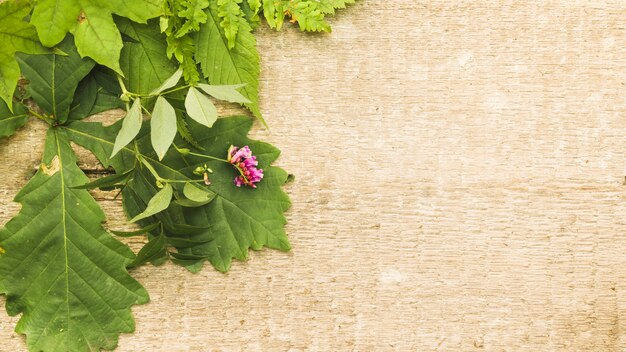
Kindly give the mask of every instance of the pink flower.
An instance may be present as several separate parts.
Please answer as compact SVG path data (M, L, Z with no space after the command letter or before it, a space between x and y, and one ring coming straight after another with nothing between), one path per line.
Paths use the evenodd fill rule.
M234 178L234 183L237 187L241 187L243 184L256 189L256 183L260 182L264 175L262 169L257 169L258 163L256 156L252 156L252 152L248 146L240 148L231 145L228 151L227 160L239 171L240 175Z

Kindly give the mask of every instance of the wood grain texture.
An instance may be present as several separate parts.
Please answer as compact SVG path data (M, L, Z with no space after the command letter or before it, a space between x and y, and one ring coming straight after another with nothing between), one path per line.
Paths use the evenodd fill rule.
M289 27L280 34L262 28L258 35L262 59L261 106L272 132L256 129L254 136L268 140L283 150L279 164L298 177L287 189L293 200L288 227L294 250L288 254L268 250L254 253L248 262L236 262L231 272L222 275L208 266L196 276L176 266L144 267L132 272L151 293L152 303L134 308L138 332L120 337L120 351L626 351L626 146L626 4L622 1L367 1L341 12L333 21L332 35L304 35ZM10 201L38 163L44 126L35 121L0 146L1 220L5 223L20 207ZM0 318L0 351L24 351L23 339L12 332L16 319ZM120 205L108 194L97 194L113 228L125 227ZM97 168L95 160L81 152L84 168ZM120 115L110 114L101 118L110 122Z

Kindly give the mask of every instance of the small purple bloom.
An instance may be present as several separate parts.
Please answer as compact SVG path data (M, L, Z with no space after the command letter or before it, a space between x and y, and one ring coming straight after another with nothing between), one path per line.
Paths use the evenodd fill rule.
M248 146L240 148L231 145L228 151L228 155L227 160L239 171L240 175L234 178L234 183L237 187L241 187L243 184L256 189L256 183L260 182L264 175L262 169L257 169L258 163L257 157L252 155L252 152Z

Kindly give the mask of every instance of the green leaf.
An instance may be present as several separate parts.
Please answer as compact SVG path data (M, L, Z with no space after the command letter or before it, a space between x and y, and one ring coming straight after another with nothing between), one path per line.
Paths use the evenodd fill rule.
M183 73L182 69L179 69L176 71L157 88L150 93L150 95L157 95L177 85L181 78Z
M146 208L142 213L138 214L129 221L133 223L137 221L154 215L166 209L169 205L171 201L173 194L173 188L168 182L161 190L152 197L149 202Z
M302 31L326 32L330 32L331 28L325 19L325 14L334 14L336 9L344 8L349 4L353 4L356 0L263 0L263 13L270 27L280 30L284 22L285 15L289 16L292 22L297 22Z
M74 34L77 48L81 56L89 56L99 63L121 73L119 62L120 54L123 44L120 33L113 19L112 14L128 18L136 22L145 23L148 19L156 17L162 13L161 0L135 0L131 1L119 0L104 1L96 0L39 0L32 14L31 23L37 27L39 37L44 45L51 47L59 43L69 31Z
M126 173L114 174L110 175L99 178L91 182L84 184L70 187L73 189L84 189L107 188L113 187L125 183L130 176L130 172L124 172Z
M151 130L151 137L152 145L159 158L162 160L175 138L177 129L176 122L176 114L174 109L164 97L159 96L156 101L150 122Z
M250 103L250 101L237 90L245 86L245 84L233 85L217 85L199 84L198 87L208 94L212 96L217 99L235 103Z
M167 243L164 235L160 235L154 237L140 250L135 259L129 266L130 268L139 266L148 262L152 262L156 265L163 263L159 260L167 256Z
M244 12L246 19L250 25L253 30L257 28L260 23L259 15L262 5L260 0L244 0L241 5L242 11Z
M204 11L209 5L209 0L184 0L180 2L182 9L178 13L179 18L185 18L186 20L179 30L176 33L176 37L181 37L191 32L195 32L199 30L200 24L206 23L207 19L207 15Z
M91 70L96 63L88 58L82 59L73 44L72 38L68 36L59 46L65 54L34 55L18 54L17 58L23 74L29 81L27 89L37 104L45 113L49 114L60 123L67 121L70 111L70 106L74 98L75 92L80 82Z
M4 102L0 101L0 138L8 137L14 133L18 129L22 127L28 120L28 110L21 104L16 104L14 107L14 112L11 112L8 107Z
M21 211L0 230L0 246L6 250L0 257L0 292L7 296L7 312L11 315L22 314L15 330L19 333L26 334L26 341L30 351L92 351L115 348L120 333L134 331L134 324L130 309L131 305L146 303L149 298L144 288L127 273L126 267L134 258L132 251L107 233L102 226L105 216L96 202L86 190L71 189L73 185L85 183L88 179L77 166L75 157L64 130L56 127L48 131L42 165L35 175L14 199L22 205Z
M146 234L154 230L159 227L160 223L157 222L145 227L138 230L129 232L125 231L116 231L110 230L110 232L118 236L123 237L132 237Z
M12 97L16 87L20 74L20 70L15 58L15 53L19 52L31 54L41 54L50 52L40 44L34 27L23 20L31 11L31 7L30 2L23 0L18 1L5 1L0 3L0 44L0 83L0 97L8 106L9 110L12 110Z
M152 21L144 25L135 23L126 19L120 18L117 23L121 31L125 34L136 40L138 42L125 42L122 50L120 65L125 77L124 81L128 90L137 94L148 94L157 88L177 71L177 65L166 56L167 45L164 41L165 37L161 34L156 21Z
M122 128L120 130L116 138L114 147L112 153L112 157L121 149L131 142L139 132L141 128L143 120L142 119L142 111L140 98L136 98L123 120Z
M242 95L252 102L244 104L251 112L265 124L259 108L259 92L258 94L260 68L259 57L256 47L256 41L246 21L241 21L237 35L235 47L229 50L228 41L223 30L219 24L219 17L215 2L206 11L208 18L207 23L202 25L196 37L196 59L201 65L203 74L212 85L228 85L247 84L242 90Z
M104 85L109 83L98 78L105 73L101 73L95 68L87 77L82 80L76 90L70 111L68 121L73 121L82 119L101 112L124 107L123 101L119 98L120 92L111 93Z
M196 123L191 130L193 135L204 149L201 153L224 159L230 145L249 146L257 157L265 175L256 189L234 187L233 180L237 173L231 165L224 162L193 156L184 157L177 153L170 153L160 162L152 150L148 134L144 133L137 138L137 145L142 156L152 164L161 177L179 180L190 180L196 178L193 171L197 166L207 164L213 171L209 190L216 193L215 198L208 204L194 208L185 208L173 203L164 211L155 215L155 219L164 223L166 237L181 237L206 243L195 247L180 249L186 254L207 257L219 271L228 271L233 257L242 260L247 258L249 248L257 250L264 246L288 251L290 247L284 228L286 221L284 214L291 204L282 187L288 179L288 174L280 168L271 166L280 153L271 145L246 138L253 121L245 117L219 118L210 130ZM106 152L112 149L114 135L120 126L114 125L101 130L100 125L76 122L66 128L75 142L94 152L104 165L112 165L118 173L133 168L134 156L133 151L124 149L112 160ZM134 216L142 211L145 203L156 193L149 172L141 170L123 190L124 207L129 216ZM196 261L178 262L191 270L200 269ZM193 150L193 146L183 146Z
M217 0L218 10L217 14L222 19L220 23L221 28L224 30L224 34L228 41L228 48L231 49L235 47L237 34L239 30L240 22L244 21L244 14L240 7L242 0Z
M197 122L208 127L211 127L218 117L218 113L216 108L210 99L193 87L190 87L186 97L185 104L186 111L189 116Z

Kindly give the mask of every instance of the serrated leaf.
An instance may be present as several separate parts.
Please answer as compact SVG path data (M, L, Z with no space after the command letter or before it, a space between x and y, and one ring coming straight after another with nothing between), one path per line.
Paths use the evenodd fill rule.
M193 171L197 166L206 164L212 169L210 190L217 194L209 204L195 208L184 208L174 204L164 211L156 215L154 220L163 222L167 238L184 236L195 241L207 241L202 245L181 249L182 253L208 258L219 271L227 271L230 267L232 258L243 260L247 257L249 248L257 250L265 246L287 251L290 246L284 230L285 219L284 214L291 204L282 187L288 179L288 174L281 169L270 165L279 156L279 151L269 144L248 139L247 134L252 124L251 119L244 117L219 118L210 130L197 124L190 130L204 149L201 153L224 158L230 145L249 146L258 158L260 167L264 170L265 176L256 189L234 187L233 179L238 173L227 163L194 156L183 157L178 153L170 153L161 161L153 154L147 133L138 137L137 142L140 153L152 164L161 177L176 180L194 179ZM131 150L122 150L114 159L109 159L106 151L112 148L112 136L119 127L114 125L102 131L95 125L78 122L66 127L75 142L93 151L104 165L112 165L119 172L132 168L134 156ZM156 191L151 185L154 181L144 170L133 179L134 184L128 184L123 191L124 208L131 217L142 211L144 205ZM191 270L197 270L200 266L197 261L177 261ZM182 231L181 223L195 228ZM183 146L192 150L193 146Z
M18 1L5 1L0 3L0 44L0 83L0 97L8 106L9 110L12 110L12 97L16 87L20 74L20 70L15 58L15 53L20 52L30 54L41 54L50 52L40 44L35 27L23 20L32 9L29 1L21 0Z
M159 96L156 101L150 122L151 130L151 139L152 145L159 158L162 160L175 138L177 129L176 122L176 114L174 109L164 97Z
M325 15L335 13L336 9L340 9L344 8L349 4L353 4L356 0L263 0L263 13L270 27L280 30L283 24L286 15L289 17L291 22L297 22L302 31L326 32L330 32L331 28L325 19Z
M117 231L111 230L109 231L117 236L124 237L132 237L146 234L154 230L160 226L160 223L157 222L135 231Z
M224 34L228 41L228 48L231 49L235 46L237 34L239 30L240 22L244 20L244 14L240 7L241 0L217 0L217 14L222 19L220 23L221 28L224 30Z
M101 74L96 68L88 76L82 80L76 90L70 111L68 121L73 121L82 119L101 112L124 107L124 103L119 97L118 93L111 93L108 89L104 87L102 83L109 84L98 79Z
M198 84L198 87L208 94L212 96L217 99L235 103L242 103L240 104L250 103L250 101L237 90L245 87L245 84L233 85L218 85Z
M138 214L131 219L130 222L133 223L137 221L154 215L166 209L169 205L171 201L173 194L173 188L168 182L164 187L151 198L147 206L144 211Z
M182 69L179 69L176 71L168 78L157 88L150 93L150 95L157 95L175 86L180 80L183 74Z
M197 122L208 127L211 127L218 117L218 113L216 107L209 98L200 92L195 87L190 87L185 100L186 113Z
M23 74L29 81L27 90L38 105L42 110L60 123L64 123L68 119L71 105L77 88L80 82L91 70L95 64L94 60L81 58L73 44L72 38L68 36L59 46L66 55L53 54L43 55L34 55L18 54L17 58Z
M202 25L196 37L196 61L201 64L203 74L212 85L229 85L246 84L241 93L252 102L244 104L251 112L265 124L259 108L259 95L258 91L260 70L259 57L256 47L256 41L247 22L242 21L239 27L234 48L229 50L226 36L219 23L220 19L217 13L216 3L212 3L210 7L205 10L208 16L207 23Z
M122 126L116 138L114 147L111 156L113 156L134 139L139 132L142 126L142 113L141 102L140 98L136 98L132 105L130 109L125 116L123 120Z
M15 104L13 108L13 112L10 111L8 107L4 102L0 101L0 138L8 137L14 133L18 129L22 127L28 120L28 110L21 104Z
M178 13L179 18L185 18L186 20L181 27L175 34L176 37L181 37L191 32L199 31L199 25L207 22L207 15L203 10L209 6L209 0L184 0L180 2L182 9Z
M97 62L121 73L119 62L120 54L123 44L120 33L113 20L113 14L128 18L136 22L145 23L148 19L156 17L162 13L161 0L135 0L131 1L119 0L104 1L94 0L38 0L32 15L31 22L37 29L42 43L50 47L59 43L69 31L74 34L77 48L81 56L89 56Z
M18 194L14 200L22 204L22 209L0 232L0 245L7 251L0 256L0 292L7 295L7 312L11 315L23 314L16 327L17 332L26 335L26 341L30 351L92 351L102 349L112 349L116 346L119 333L134 331L134 323L130 309L133 304L147 303L149 297L143 287L128 274L126 267L135 257L128 247L111 237L102 226L105 216L99 206L87 191L70 188L88 180L76 164L76 159L63 129L53 128L48 131L42 165L37 173Z
M166 55L167 46L164 41L165 37L159 30L156 20L150 21L146 24L140 24L121 18L116 21L121 31L136 40L138 43L126 42L121 52L120 65L125 77L124 81L128 90L137 94L148 94L157 88L177 71L177 65L170 59Z

